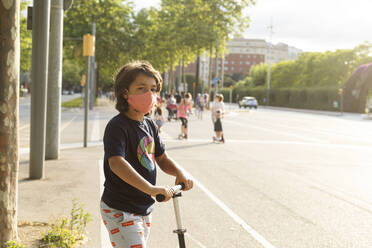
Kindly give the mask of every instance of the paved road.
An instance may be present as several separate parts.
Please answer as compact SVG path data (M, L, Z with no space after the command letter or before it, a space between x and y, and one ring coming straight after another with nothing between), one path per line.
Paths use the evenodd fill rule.
M265 109L254 111L233 109L225 117L223 122L226 144L212 144L212 123L207 112L204 116L204 120L197 120L192 116L190 122L189 140L185 141L176 140L180 127L180 122L167 123L162 134L169 154L179 162L196 180L196 186L193 191L185 193L181 200L184 225L188 229L187 241L188 247L281 247L286 248L343 247L368 248L372 247L372 159L371 155L372 143L371 121L364 120L355 115L341 117ZM153 228L149 243L150 247L177 248L177 237L172 232L175 227L174 215L171 202L157 205L154 215ZM81 110L68 110L62 112L62 143L71 143L82 142L83 115ZM105 124L115 113L112 108L100 107L91 113L90 136L92 141L101 141ZM159 171L159 184L174 184L171 178Z

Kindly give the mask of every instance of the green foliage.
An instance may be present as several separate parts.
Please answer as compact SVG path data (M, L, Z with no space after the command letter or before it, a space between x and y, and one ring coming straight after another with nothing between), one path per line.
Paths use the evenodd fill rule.
M338 109L334 109L333 105L333 101L339 101L339 96L337 93L337 88L328 87L324 88L275 88L270 90L270 105L273 106L310 109L321 110L338 111ZM243 85L236 85L233 90L233 102L236 102L245 96L251 96L255 97L261 105L265 105L265 99L267 96L267 89L263 87L250 88ZM229 100L229 89L223 89L221 92L223 93L225 98Z
M73 206L71 211L70 220L66 217L62 217L56 220L56 221L52 226L50 230L43 234L42 241L48 245L48 247L69 248L74 248L78 241L83 239L85 231L87 224L91 221L91 217L89 213L84 212L82 204L78 203L75 198L73 201Z
M133 33L133 26L130 21L132 13L132 9L126 1L116 0L90 1L92 0L76 0L72 5L71 9L68 10L64 19L64 36L66 41L64 43L64 56L75 63L80 68L85 68L85 59L82 55L82 41L77 39L82 39L84 34L91 33L93 20L96 24L96 59L98 66L101 86L112 83L112 76L116 69L120 67L124 61L130 60L129 54L131 46L133 46L131 37Z
M272 65L271 76L270 105L295 108L302 108L322 110L336 110L333 105L333 101L339 101L338 88L349 78L352 73L358 66L372 61L371 53L372 49L372 44L368 43L364 43L353 49L338 50L334 52L329 51L324 53L314 52L301 54L296 61L283 61ZM234 86L233 94L235 102L245 96L252 96L256 97L260 104L264 104L267 96L267 65L260 64L252 67L248 77L240 81ZM350 111L358 111L356 108ZM223 91L225 95L229 92Z
M336 87L344 83L348 79L351 74L359 65L372 60L372 59L369 55L372 46L366 43L353 49L338 50L334 52L329 51L324 53L314 52L301 54L296 61L284 61L273 65L271 77L271 85L273 88L292 87Z
M260 63L260 64L252 66L249 73L249 77L252 79L247 79L247 84L250 80L250 85L254 87L263 86L266 84L267 79L268 67L266 64Z
M62 103L62 107L69 108L78 108L82 106L82 98L80 97L78 98L73 99L69 101L67 101Z
M21 72L27 72L31 70L32 48L32 32L31 30L27 30L27 19L24 15L20 15L20 56ZM25 11L27 7L27 5L31 5L29 0L21 0L21 11Z
M239 80L239 79L237 80L228 75L224 75L224 85L225 87L229 87L235 85Z
M25 248L27 247L22 244L18 243L14 241L10 241L5 244L5 248Z
M247 17L243 14L246 7L254 2L250 0L213 0L209 1L191 0L161 0L161 9L143 9L135 13L129 1L113 0L102 0L98 1L84 0L75 0L71 9L66 12L64 27L64 57L82 71L85 63L82 53L82 42L76 39L91 31L91 24L94 19L97 28L96 39L96 59L98 63L99 77L98 85L102 88L110 88L115 71L122 65L132 60L148 60L156 68L162 72L172 70L183 60L186 65L194 61L196 56L218 43L220 52L222 53L228 36L247 27L249 23ZM74 78L69 74L66 78Z
M77 239L83 239L84 232L87 225L91 220L91 217L89 213L84 212L83 207L83 205L76 200L78 199L74 199L73 202L73 206L70 215L70 228L71 232L75 232L77 237Z
M82 66L73 62L75 61L68 59L64 59L63 61L63 65L62 84L62 88L65 89L71 89L75 86L80 85L80 81L82 77L83 71L85 75L85 73L84 69L80 67Z

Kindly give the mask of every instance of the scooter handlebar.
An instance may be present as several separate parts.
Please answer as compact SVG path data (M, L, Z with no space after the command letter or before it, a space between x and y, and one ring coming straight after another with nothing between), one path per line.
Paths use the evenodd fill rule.
M184 189L185 188L185 184L183 183L176 185L171 188L173 190L174 194L175 194ZM156 195L156 199L159 203L160 202L164 201L165 197L163 194L158 194Z

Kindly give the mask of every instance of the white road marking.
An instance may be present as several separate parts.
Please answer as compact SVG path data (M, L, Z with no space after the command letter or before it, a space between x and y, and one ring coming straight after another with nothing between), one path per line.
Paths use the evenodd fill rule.
M83 142L77 142L75 143L61 144L61 149L70 149L79 148L83 148ZM102 141L91 141L93 142L88 142L88 147L100 146L104 144L103 143ZM20 148L19 151L21 155L28 154L30 151L29 147L23 147L25 148Z
M91 139L89 140L94 141L100 140L100 132L99 117L99 113L97 112L94 117L92 130L91 132Z
M185 233L185 237L186 235L187 237L201 248L208 248L204 245L199 241L192 237L189 233Z
M346 149L361 150L365 150L369 151L372 149L372 145L364 145L342 144L321 143L309 142L290 141L280 140L239 140L227 139L225 144L233 143L240 144L238 143L245 144L252 144L263 145L267 144L278 145L295 145L314 146L328 148L339 148ZM212 143L212 139L190 139L186 140L168 139L166 139L162 140L166 143L183 143L185 144L190 143Z
M297 174L292 172L286 171L286 173L293 177L294 177L298 180L300 180L304 183L316 188L324 193L329 194L336 198L340 199L347 202L348 203L358 207L372 213L372 203L362 199L360 199L351 194L344 191L335 187L323 183L317 182L313 179L310 180Z
M19 126L19 131L24 129L30 126L30 124L26 124L24 125L20 127Z
M330 144L307 142L286 141L276 140L230 140L230 139L225 142L228 143L235 143L265 145L265 144L280 145L294 145L315 146L327 148L337 148L359 150L363 150L370 151L372 148L372 146L366 145L339 144ZM195 143L212 143L212 139L190 139L186 140L170 139L163 139L163 143L178 143L182 144ZM61 144L61 149L66 149L83 148L83 142L75 142L77 143ZM93 141L88 143L88 147L100 146L103 145L103 141ZM19 148L20 155L29 154L29 147ZM223 144L218 144L221 145Z
M295 123L283 125L284 124L274 123L268 123L274 126L272 127L279 127L296 130L303 132L310 133L318 135L322 135L330 137L341 137L345 139L349 139L357 141L363 141L368 143L372 143L370 138L366 137L366 133L353 133L353 137L349 134L342 133L338 131L331 129L318 128L314 129L300 127L296 126L291 126ZM266 120L259 119L258 121L264 122ZM311 120L309 121L313 121L315 120Z
M286 136L293 137L297 138L301 140L317 142L324 143L328 143L328 141L314 138L306 137L305 137L302 135L298 135L291 133L286 132L278 131L271 129L257 126L246 123L247 122L242 123L234 121L228 120L224 120L225 123L229 123L247 128L248 127L261 130L267 132L273 133Z
M103 223L102 219L101 222L101 228L100 226L101 232L101 248L110 248L112 247L111 244L107 230ZM104 179L103 164L103 160L99 160L98 162L99 172L99 177L100 191L100 195L102 195L104 188L103 183L104 185Z
M60 131L61 132L68 126L76 119L78 115L75 115L73 118L66 123L65 123L61 126Z
M173 138L168 134L168 133L163 130L165 129L163 129L160 134L161 139L164 140L169 140Z
M209 198L213 201L223 210L235 221L246 231L257 241L265 248L275 248L275 246L274 246L269 242L255 230L236 214L226 205L218 198L212 193L202 184L197 180L188 172L181 166L180 166L189 176L193 180L194 184L198 186Z

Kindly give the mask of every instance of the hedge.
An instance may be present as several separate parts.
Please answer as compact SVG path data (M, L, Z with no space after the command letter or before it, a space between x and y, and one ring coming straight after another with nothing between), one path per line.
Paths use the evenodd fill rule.
M338 88L274 88L270 90L270 100L269 105L272 106L284 107L293 108L312 109L316 110L339 111L339 108L334 108L334 101L337 101L339 106L340 97L338 94ZM245 96L251 96L255 97L258 101L260 105L265 105L267 94L267 89L262 87L251 88L244 86L238 86L233 88L232 96L233 100L232 102L236 103ZM220 91L224 96L225 102L229 102L230 88L225 88Z

